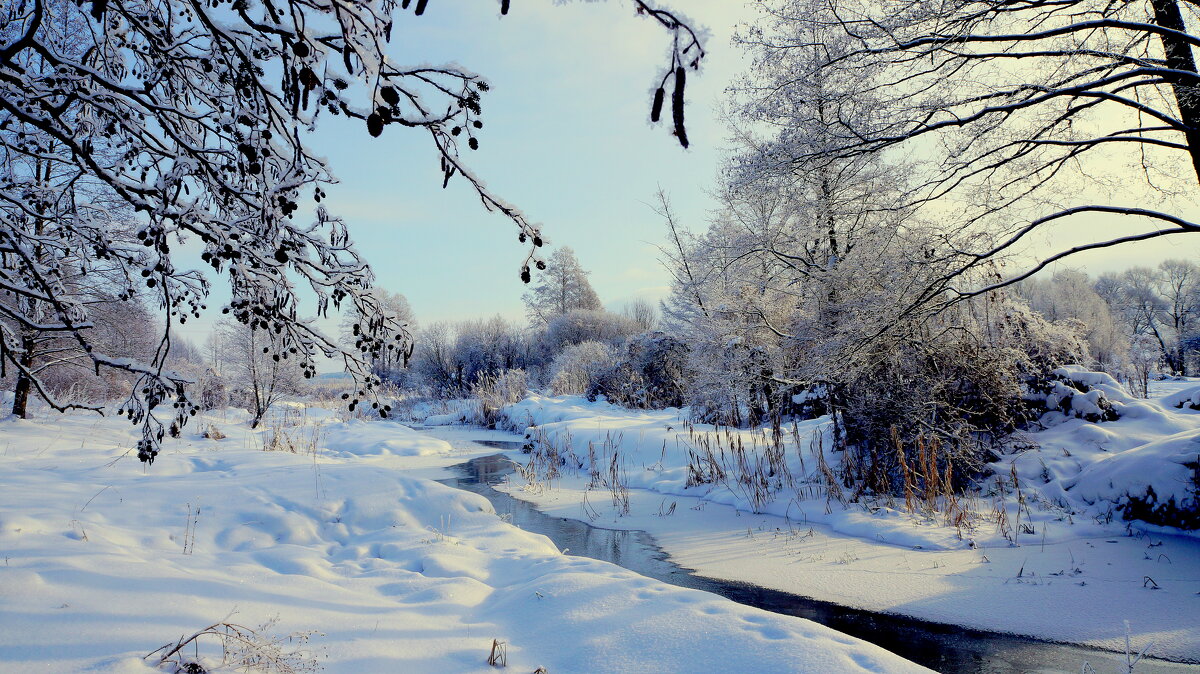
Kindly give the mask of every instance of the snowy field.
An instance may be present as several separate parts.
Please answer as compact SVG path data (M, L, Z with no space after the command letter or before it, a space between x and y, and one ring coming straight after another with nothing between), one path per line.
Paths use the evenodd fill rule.
M546 538L516 529L496 516L486 499L432 482L440 467L470 458L441 441L389 422L342 421L321 409L284 408L259 431L248 431L245 414L233 411L196 418L180 440L168 440L156 464L144 470L131 450L137 436L124 420L77 414L0 422L0 672L167 672L198 658L209 671L231 671L245 661L335 672L492 671L493 640L502 641L508 672L693 671L901 672L921 669L881 649L805 620L775 615L710 595L653 581L607 563L561 554ZM210 633L175 649L192 634L222 623L238 625L239 633L222 641Z
M949 523L944 511L906 507L904 501L845 507L819 488L817 451L829 433L825 419L803 423L786 432L785 456L792 483L764 493L729 476L697 483L697 455L714 446L732 458L737 444L749 465L762 460L770 443L761 431L719 431L682 422L677 411L631 411L577 397L531 397L506 409L507 417L539 451L533 455L509 454L529 467L502 489L551 514L588 521L595 526L649 531L676 562L711 577L739 580L854 607L1119 651L1124 648L1127 622L1135 650L1151 644L1154 656L1200 663L1200 539L1195 532L1125 520L1116 506L1123 496L1153 490L1161 500L1189 498L1193 463L1200 448L1200 412L1172 404L1200 392L1194 380L1158 383L1151 401L1137 401L1098 382L1122 417L1115 421L1095 423L1053 412L1043 419L1046 428L1025 438L1029 448L992 466L1002 480L956 506L957 524ZM823 457L836 467L835 455Z

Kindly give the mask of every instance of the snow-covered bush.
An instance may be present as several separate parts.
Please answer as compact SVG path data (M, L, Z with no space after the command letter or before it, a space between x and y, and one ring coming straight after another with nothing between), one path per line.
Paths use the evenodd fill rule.
M1031 420L1036 420L1048 412L1058 412L1068 418L1079 418L1091 422L1114 421L1119 417L1119 401L1115 405L1111 397L1125 398L1119 383L1106 373L1088 371L1076 365L1054 369L1048 376L1026 378L1025 384L1026 392L1022 397L1028 406Z
M581 343L567 346L554 359L550 368L550 389L556 395L584 394L588 391L592 381L602 372L612 369L617 363L617 357L615 349L607 343L596 341L586 341Z
M624 356L608 368L594 373L586 395L593 400L602 395L609 401L624 407L655 409L684 406L687 389L687 360L690 349L686 343L677 337L658 331L633 336L626 342Z
M1070 325L1051 324L1016 300L1003 297L960 304L900 333L868 343L853 354L853 364L840 379L826 384L827 405L835 412L835 443L847 452L841 463L841 481L859 493L899 492L903 462L915 465L913 454L923 444L939 447L934 462L938 471L951 473L955 489L966 485L1003 446L1006 438L1027 420L1022 411L1029 382L1065 363L1077 361L1086 348ZM1100 392L1089 398L1076 388L1070 389L1079 394L1078 409L1084 414L1103 411ZM1089 379L1082 372L1066 368L1060 370L1061 384L1081 387ZM1117 395L1122 395L1110 376L1099 374Z

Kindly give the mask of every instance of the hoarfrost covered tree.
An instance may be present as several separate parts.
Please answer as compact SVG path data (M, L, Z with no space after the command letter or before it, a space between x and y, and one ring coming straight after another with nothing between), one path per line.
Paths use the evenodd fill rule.
M1049 279L1030 278L1017 285L1017 292L1031 307L1050 322L1078 321L1082 335L1088 345L1090 353L1099 367L1111 372L1117 371L1126 359L1130 337L1122 332L1121 325L1108 301L1097 292L1095 284L1085 272L1077 270L1063 270L1055 273Z
M777 20L817 21L837 36L776 46L779 59L800 45L840 48L822 51L810 70L796 69L794 78L837 77L852 84L845 100L870 99L881 113L865 119L839 113L846 122L834 140L788 158L799 165L907 152L919 158L904 204L926 208L947 225L945 239L933 254L950 262L951 272L920 289L911 306L952 301L1023 279L1054 261L1081 251L1200 229L1185 217L1184 205L1193 201L1200 178L1200 96L1195 54L1200 6L1178 0L1017 2L970 0L930 3L919 0L832 0L815 13L809 0L792 0L768 3ZM1090 241L1038 257L1037 263L1002 278L972 273L1024 246L1031 234L1064 219L1116 214L1147 227L1137 233Z
M519 275L528 282L543 235L518 209L491 193L461 160L460 147L478 148L482 94L488 89L485 79L457 66L395 64L386 51L395 30L407 31L428 2L291 0L188 2L181 0L16 0L0 5L0 289L12 301L0 305L7 322L0 330L0 359L31 379L38 394L60 411L80 405L57 401L25 363L21 328L58 332L77 343L95 369L123 370L138 378L121 411L142 428L138 457L152 462L166 429L159 416L169 403L173 426L181 426L197 409L185 394L186 377L165 368L171 324L197 317L208 299L210 276L180 266L179 249L200 245L204 262L230 285L232 298L225 310L238 322L272 335L268 349L311 377L319 355L337 360L357 379L353 405L376 396L369 362L391 344L405 349L409 336L369 292L372 273L352 246L345 223L319 203L333 175L305 139L323 114L357 119L373 137L400 126L427 133L445 180L463 176L487 209L498 211L516 225L519 239L530 246ZM167 321L160 346L147 360L119 358L96 347L91 313L64 290L61 269L70 256L87 269L98 262L120 269L124 298L146 289ZM630 0L638 13L660 25L674 37L652 104L658 120L670 85L672 131L686 148L683 107L686 70L698 68L703 51L695 32L676 15L644 0ZM318 315L347 304L363 317L358 350L348 350L300 316L299 296L312 293ZM310 197L318 202L312 217L304 216L299 204Z
M555 250L544 263L544 269L539 276L539 283L523 296L529 320L536 325L546 325L555 318L573 310L586 310L593 311L601 309L600 300L587 278L588 274L582 267L571 248L564 246Z
M255 429L271 407L283 397L296 394L299 390L302 372L296 363L283 359L279 356L274 333L232 320L227 319L217 326L222 352L234 402L245 407L252 415L250 427Z
M845 451L840 478L853 494L893 492L899 472L898 450L912 451L924 441L938 444L937 467L966 479L983 465L991 439L1002 439L1020 423L1024 382L1081 357L1084 348L1072 331L1053 327L1019 302L999 294L949 307L930 308L948 296L947 279L969 275L972 282L986 281L996 270L986 263L963 271L940 221L924 215L911 201L913 168L881 153L836 153L855 128L885 123L886 108L860 86L857 73L821 68L822 63L854 52L855 42L837 30L836 14L828 5L814 0L764 3L764 17L738 38L753 57L752 70L733 90L734 131L740 145L721 182L722 205L705 233L690 237L679 229L665 200L662 205L671 234L667 257L676 279L667 307L668 320L688 341L692 410L711 422L757 424L789 413L832 414L835 449Z
M408 369L414 346L412 339L406 344L401 339L387 344L376 353L371 353L369 362L372 374L381 381L396 383L401 379L403 371ZM418 329L416 319L410 304L404 295L378 288L369 291L376 295L380 308L386 313L389 321L402 326L410 335ZM348 344L354 343L355 349L361 348L361 337L365 317L354 308L350 308L343 317L341 328L343 343Z

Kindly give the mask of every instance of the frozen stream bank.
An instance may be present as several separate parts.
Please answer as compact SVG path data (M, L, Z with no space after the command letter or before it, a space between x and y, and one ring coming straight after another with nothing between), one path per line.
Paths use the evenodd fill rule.
M779 613L807 618L879 645L913 661L941 672L1078 672L1086 661L1098 672L1126 671L1123 654L917 620L908 617L858 610L740 582L700 577L668 560L665 552L644 532L596 528L578 520L547 515L529 503L491 488L513 472L512 463L501 455L479 457L455 467L461 476L442 481L449 485L483 495L492 502L497 512L511 517L514 524L529 531L544 534L569 553L609 561L652 578L725 596L735 601ZM1142 673L1195 671L1195 666L1143 659L1136 671ZM520 444L485 439L482 444L510 451L519 450ZM460 432L448 439L453 443L468 442Z

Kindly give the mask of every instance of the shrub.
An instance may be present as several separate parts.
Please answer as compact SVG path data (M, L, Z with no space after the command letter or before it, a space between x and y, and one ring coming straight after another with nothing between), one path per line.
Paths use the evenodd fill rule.
M490 428L495 428L500 411L503 407L521 401L528 392L527 373L521 369L509 369L494 375L481 373L472 387L471 394L479 403L479 418L475 421Z
M589 341L566 347L552 362L550 370L550 389L556 395L573 394L577 395L587 393L593 381L598 378L600 373L617 365L617 359L615 349L607 344L596 341Z

